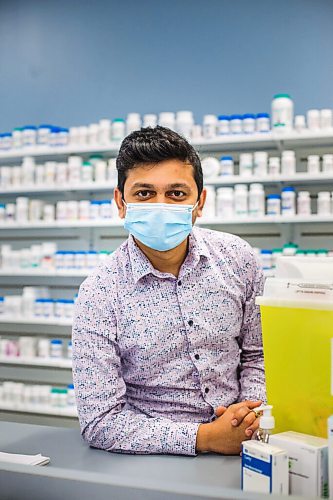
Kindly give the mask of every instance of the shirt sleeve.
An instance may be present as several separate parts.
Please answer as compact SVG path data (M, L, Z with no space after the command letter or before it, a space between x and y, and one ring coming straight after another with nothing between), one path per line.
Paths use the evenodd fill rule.
M239 401L250 400L261 400L266 403L266 394L262 337L261 319L259 306L255 304L255 298L263 293L264 278L262 269L258 259L254 254L251 249L248 254L247 271L247 290L240 337L240 346L241 350L240 361L240 390Z
M159 453L190 455L195 455L196 437L200 423L177 422L163 417L150 417L126 406L126 385L122 375L121 354L117 340L117 325L116 316L110 304L110 290L102 284L99 276L90 277L81 285L75 311L72 334L73 346L73 376L79 421L83 438L91 446L113 452L147 454Z

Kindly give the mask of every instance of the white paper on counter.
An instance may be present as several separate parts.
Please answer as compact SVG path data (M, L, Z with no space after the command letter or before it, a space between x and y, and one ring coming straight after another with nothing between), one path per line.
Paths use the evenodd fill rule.
M40 454L32 455L14 454L2 452L0 452L0 461L10 463L30 465L45 465L49 463L50 462L50 458L49 457L45 457Z

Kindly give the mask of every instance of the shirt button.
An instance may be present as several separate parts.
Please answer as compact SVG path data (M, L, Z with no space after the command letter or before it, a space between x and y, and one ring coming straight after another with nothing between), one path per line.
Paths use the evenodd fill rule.
M205 390L206 395L209 391L209 389L207 386L205 389Z
M181 286L182 283L180 279L178 282L178 286Z
M192 328L193 324L193 320L189 320L188 322L189 326L191 326Z
M195 354L195 359L197 360L201 359L200 358L199 354Z

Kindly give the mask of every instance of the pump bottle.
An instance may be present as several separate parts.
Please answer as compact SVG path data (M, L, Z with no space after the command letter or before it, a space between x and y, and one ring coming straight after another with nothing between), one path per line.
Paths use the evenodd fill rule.
M256 435L256 440L265 443L269 443L269 438L275 426L275 420L273 416L272 417L272 412L273 406L269 405L265 405L267 406L262 406L256 409L257 413L259 411L263 413L261 417L260 415L259 427L258 431Z

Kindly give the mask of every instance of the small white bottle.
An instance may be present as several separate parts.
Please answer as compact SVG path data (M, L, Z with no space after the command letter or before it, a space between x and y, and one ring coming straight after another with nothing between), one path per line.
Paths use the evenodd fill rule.
M281 211L282 215L286 216L290 216L295 215L296 211L296 197L295 188L290 186L289 186L282 189L281 202Z
M218 176L220 171L220 163L218 159L214 157L206 157L201 161L202 165L203 175L205 179L208 179L213 178Z
M161 112L159 115L158 123L160 126L168 128L172 130L175 130L176 126L176 120L175 113L173 112Z
M69 384L67 387L67 406L75 406L76 402L75 397L75 393L74 386L73 384Z
M239 157L239 175L242 177L248 177L252 176L253 170L253 157L252 153L241 153Z
M255 132L256 130L256 118L254 114L244 114L242 118L242 124L243 132L247 134L251 134Z
M194 124L194 120L192 111L178 111L176 114L176 129L178 133L188 139L191 139L191 136L192 128Z
M275 420L273 416L272 417L272 412L273 406L269 405L265 405L267 406L263 406L256 408L256 412L262 410L263 414L260 418L258 431L256 435L256 439L261 442L265 443L269 443L269 439L275 426Z
M281 196L277 194L271 194L267 196L267 215L270 216L277 216L281 214Z
M266 133L270 131L270 117L268 113L258 113L256 116L256 131L260 133Z
M273 130L277 128L287 131L291 130L293 127L294 109L293 102L289 94L277 94L273 97L272 106L272 114L271 112Z
M69 132L69 141L71 145L77 145L79 142L79 132L78 127L70 127Z
M81 170L81 182L85 183L89 183L93 182L93 168L92 164L88 161L84 162L83 162Z
M105 160L98 160L95 164L95 174L94 179L95 177L95 182L102 183L106 181L106 171L107 165Z
M234 114L230 116L230 132L233 134L241 134L243 131L242 117L243 116Z
M63 357L63 353L62 350L63 344L62 340L58 339L52 339L50 342L50 357L54 358L58 358L58 359Z
M324 129L328 129L332 128L333 124L333 114L332 109L321 109L320 112L320 128Z
M220 115L218 116L217 131L218 135L226 135L230 133L230 117L226 115Z
M318 191L317 210L317 214L320 215L324 216L331 215L331 201L330 192L323 191L319 192Z
M311 215L311 203L310 192L308 191L301 191L298 193L297 200L297 214L299 215L308 216L306 215Z
M95 123L93 123L89 125L88 130L88 143L92 145L97 145L99 141L99 124Z
M315 174L313 175L320 173L320 159L319 155L309 155L307 158L307 172L310 174Z
M248 186L245 184L236 184L234 190L234 208L235 216L238 217L247 217L248 215Z
M281 173L284 175L294 175L296 172L296 160L295 151L291 150L286 150L282 152L281 163Z
M280 158L278 157L271 157L269 158L268 167L268 172L269 176L276 176L280 174Z
M128 135L133 132L139 130L140 130L142 123L141 121L141 117L139 113L130 113L127 115L126 124L126 135Z
M111 139L111 121L108 119L101 119L99 122L99 143L102 145L107 145L110 143Z
M121 141L124 139L125 135L125 122L122 118L117 118L112 121L111 130L111 139L114 141Z
M216 192L214 187L212 186L206 186L206 191L207 193L206 200L203 213L205 218L214 218L216 215Z
M264 151L258 151L254 153L253 160L253 175L257 177L267 176L268 153Z
M304 115L296 115L294 121L294 126L296 131L299 132L303 132L306 128L306 119Z
M260 258L262 265L263 270L268 270L272 269L273 265L273 261L272 254L273 254L271 250L263 249L260 252Z
M318 109L309 109L307 113L307 121L308 129L311 130L319 130L320 126L320 113Z
M265 194L263 185L259 183L254 183L250 185L249 196L249 213L250 217L261 217L265 216Z
M203 137L206 139L213 139L216 137L217 123L217 119L215 115L211 114L208 114L203 116Z
M217 193L216 206L217 217L222 220L226 220L231 219L234 215L234 192L233 188L229 187L223 187L217 189Z
M220 175L223 176L227 176L234 175L234 166L233 157L231 156L222 156L220 159Z
M157 123L157 115L152 113L147 114L143 115L143 127L145 128L149 127L153 128L156 127Z
M324 173L328 173L332 174L333 172L333 154L324 154L323 156L322 169Z

